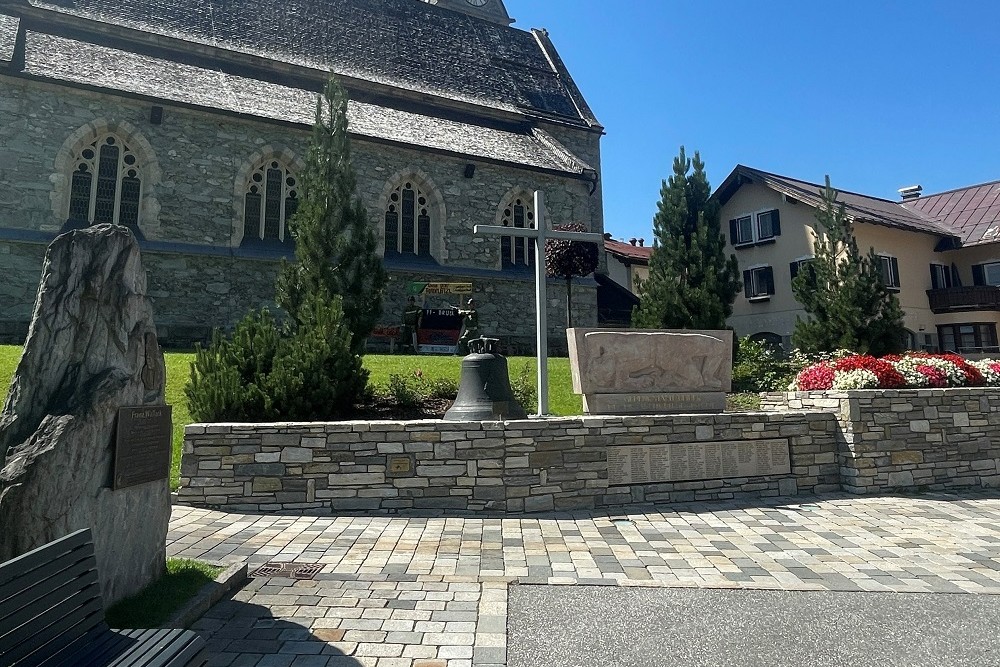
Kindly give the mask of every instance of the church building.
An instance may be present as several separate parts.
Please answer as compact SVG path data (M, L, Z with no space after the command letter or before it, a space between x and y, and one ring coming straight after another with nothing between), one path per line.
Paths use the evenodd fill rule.
M230 327L249 311L272 303L277 268L294 253L286 222L294 212L318 95L332 71L350 95L349 120L359 197L365 202L389 276L382 324L398 325L414 284L472 284L484 333L500 336L516 350L528 351L534 339L533 259L530 242L510 237L475 237L473 225L534 226L532 191L545 191L549 225L580 222L593 232L603 233L600 144L604 131L578 89L545 30L517 28L500 0L0 0L0 339L20 343L27 330L46 246L61 231L104 222L129 226L140 241L157 323L165 345L185 345L208 337L212 327ZM574 286L574 326L597 324L597 283L585 278ZM565 347L565 283L550 282L550 340ZM445 308L468 296L428 295L425 308Z

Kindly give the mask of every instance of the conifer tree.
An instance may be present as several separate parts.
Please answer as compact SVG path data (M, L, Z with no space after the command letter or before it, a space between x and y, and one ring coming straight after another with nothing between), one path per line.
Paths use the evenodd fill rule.
M633 312L632 327L645 328L724 329L735 298L741 287L737 261L733 254L727 259L724 252L725 239L721 232L718 203L711 197L711 190L699 152L688 160L683 145L673 164L673 175L661 185L661 199L653 222L654 245L649 264L649 277L638 284L639 304Z
M794 346L807 353L825 352L841 349L878 356L902 351L905 339L903 313L895 294L887 289L883 281L881 261L872 248L865 256L861 253L854 235L852 222L827 176L822 196L823 200L816 214L821 233L814 232L814 257L792 281L793 292L809 317L797 321L792 338Z
M362 201L355 196L356 178L351 162L347 122L347 94L332 76L317 104L316 117L305 169L301 177L302 197L297 211L288 224L296 243L296 263L283 265L277 284L276 301L289 315L293 322L302 322L306 317L303 310L314 294L322 298L341 297L344 323L351 334L351 352L363 355L365 342L381 316L382 294L387 275L377 254L377 242Z

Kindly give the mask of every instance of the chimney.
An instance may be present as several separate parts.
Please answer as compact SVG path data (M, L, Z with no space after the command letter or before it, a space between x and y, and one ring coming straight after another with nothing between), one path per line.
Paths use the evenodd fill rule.
M637 244L637 240L634 236L633 238L630 238L629 243L633 246L635 246Z
M919 198L923 189L921 185L914 185L910 186L904 187L898 190L903 201L913 200Z
M639 238L638 241L638 246L640 247L644 247L644 240L643 238Z

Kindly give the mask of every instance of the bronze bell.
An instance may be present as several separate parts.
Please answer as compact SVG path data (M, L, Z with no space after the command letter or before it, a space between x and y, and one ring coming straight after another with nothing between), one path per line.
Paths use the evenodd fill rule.
M514 397L511 389L506 358L497 353L498 339L481 337L469 341L470 354L462 359L459 389L454 403L444 416L444 420L455 421L485 421L519 419L527 419L526 413Z

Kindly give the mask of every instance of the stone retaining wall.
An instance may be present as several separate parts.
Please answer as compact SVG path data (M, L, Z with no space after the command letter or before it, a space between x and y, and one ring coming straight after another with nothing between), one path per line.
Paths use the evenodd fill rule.
M197 424L186 427L179 499L193 505L239 511L303 512L440 510L490 512L536 512L599 508L638 502L671 502L814 493L839 489L836 417L826 412L793 412L642 417L584 417L518 421L457 423L438 421L277 424ZM788 438L791 474L611 487L608 480L608 448L614 446L766 439Z
M869 390L775 393L762 395L762 409L770 411L824 411L835 414L840 424L838 437L841 484L844 490L855 493L869 493L922 488L934 490L975 486L1000 487L1000 388L955 388L951 389Z

